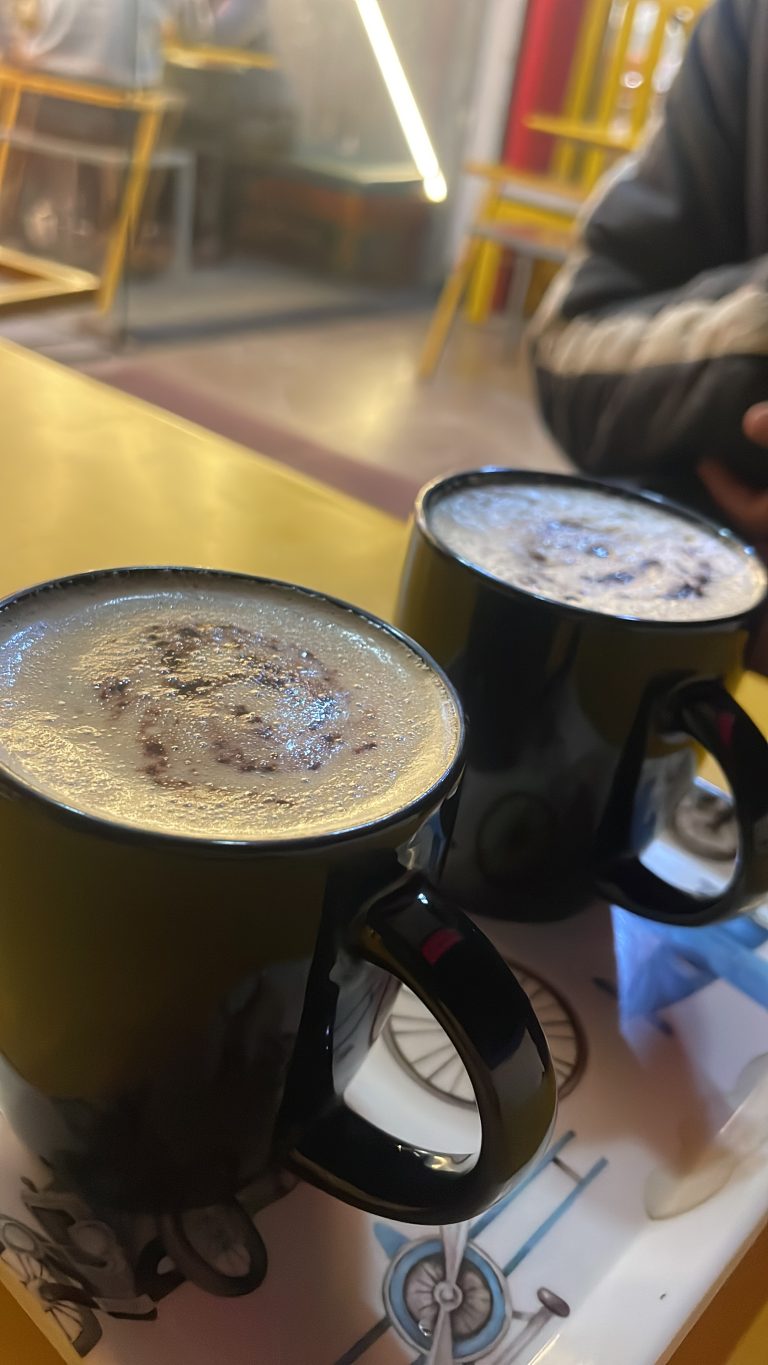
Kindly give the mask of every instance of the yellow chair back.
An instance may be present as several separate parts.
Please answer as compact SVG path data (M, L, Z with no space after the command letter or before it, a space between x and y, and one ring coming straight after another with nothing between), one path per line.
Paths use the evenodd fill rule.
M551 134L556 138L550 170L556 180L576 183L587 194L614 156L634 150L677 70L695 22L710 0L589 0L574 56L572 74L561 115L537 114L526 120L530 129Z
M511 295L519 335L528 294L536 291L541 273L548 276L568 252L571 228L582 204L611 160L636 148L678 68L695 22L711 0L589 0L574 50L570 78L561 114L538 113L525 120L529 128L553 137L550 167L546 175L535 175L498 163L469 164L466 171L484 182L484 190L457 263L447 279L430 326L419 365L420 377L429 377L438 365L458 309L465 298L468 320L482 323L491 310L501 263L513 253L518 267Z

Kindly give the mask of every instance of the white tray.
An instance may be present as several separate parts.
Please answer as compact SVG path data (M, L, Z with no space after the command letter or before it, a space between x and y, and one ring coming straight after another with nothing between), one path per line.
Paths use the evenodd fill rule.
M453 1318L453 1359L495 1365L653 1365L666 1356L768 1218L768 1162L764 1148L745 1159L719 1192L687 1213L653 1222L645 1208L646 1181L656 1168L668 1168L717 1132L768 1055L768 934L752 922L682 937L618 912L597 909L557 926L483 925L503 952L546 986L535 1001L553 1029L553 1046L574 1083L561 1105L555 1141L548 1155L511 1197L467 1228L467 1249L460 1279L466 1300ZM186 1282L159 1303L155 1322L115 1318L120 1303L100 1303L84 1311L92 1335L95 1322L102 1336L85 1357L90 1365L351 1365L443 1365L432 1338L422 1331L417 1348L407 1305L423 1304L422 1325L435 1325L430 1286L439 1278L442 1237L458 1233L379 1222L302 1185L255 1218L269 1252L270 1272L259 1290L241 1299L216 1298ZM407 1138L451 1152L478 1146L475 1111L440 1097L404 1071L393 1050L380 1040L349 1095L356 1108ZM0 1277L18 1293L18 1271L33 1290L55 1277L55 1252L20 1197L20 1174L44 1184L45 1176L4 1127L0 1131L0 1210L32 1228L45 1255L24 1259L7 1251L0 1257ZM694 866L670 845L654 849L655 865L677 866L682 879L717 877L717 867ZM45 1324L66 1360L78 1361L49 1312ZM462 1093L460 1077L447 1065L438 1077ZM38 1321L43 1319L31 1293L21 1297Z

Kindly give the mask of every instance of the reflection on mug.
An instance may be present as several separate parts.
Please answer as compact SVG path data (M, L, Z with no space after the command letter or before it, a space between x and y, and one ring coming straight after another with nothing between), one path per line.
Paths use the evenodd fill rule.
M506 470L486 470L450 476L427 487L418 497L396 619L446 670L462 696L469 723L466 772L454 810L452 839L439 884L441 894L478 912L537 921L571 914L599 895L652 918L695 924L721 918L750 906L768 892L768 858L759 834L768 813L768 745L731 695L741 673L750 622L766 596L766 571L753 552L732 535L665 501L570 477ZM641 854L668 820L690 784L696 745L715 754L733 789L742 853L731 884L715 895L688 896L642 866Z
M503 960L468 918L431 895L448 841L440 807L460 779L463 721L452 686L417 645L363 612L292 586L206 571L151 569L101 572L32 589L0 605L0 854L4 891L0 914L0 1101L36 1168L21 1197L30 1219L0 1216L3 1257L58 1315L77 1351L88 1351L98 1328L94 1308L142 1318L183 1277L216 1296L248 1293L262 1281L268 1261L252 1215L290 1189L297 1177L379 1216L431 1223L462 1221L501 1196L549 1137L556 1102L548 1048L530 1003ZM344 1091L369 1053L403 980L439 1018L470 1073L485 1138L476 1160L431 1153L364 1120L345 1105Z

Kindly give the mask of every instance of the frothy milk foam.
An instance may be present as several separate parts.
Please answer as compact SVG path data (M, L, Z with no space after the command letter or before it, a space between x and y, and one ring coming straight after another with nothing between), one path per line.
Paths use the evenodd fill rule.
M41 590L0 612L0 762L61 803L123 823L180 835L235 840L304 836L352 828L400 810L430 788L448 768L459 744L458 721L452 698L439 677L395 637L345 609L286 589L190 573L161 574L148 571Z
M753 607L766 591L766 572L757 558L738 549L728 540L661 506L574 484L522 483L489 480L460 486L438 498L429 509L429 526L445 548L505 583L558 602L580 606L606 614L655 621L693 621L725 618Z

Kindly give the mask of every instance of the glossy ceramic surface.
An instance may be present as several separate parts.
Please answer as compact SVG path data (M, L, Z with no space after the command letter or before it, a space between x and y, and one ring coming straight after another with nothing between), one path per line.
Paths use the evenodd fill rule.
M384 617L391 614L407 534L402 523L219 437L3 342L0 381L6 453L0 587L3 593L48 577L105 565L172 560L277 576L356 600ZM736 1347L764 1298L766 1235L737 1263L768 1214L765 1158L754 1158L706 1208L651 1226L643 1220L631 1118L617 1122L616 1089L626 1083L625 1049L612 1043L627 1027L620 1004L589 984L600 937L579 918L555 926L492 925L515 960L534 971L540 951L544 976L584 1022L589 1050L587 1081L562 1103L559 1135L578 1127L581 1173L608 1154L631 1212L604 1197L599 1179L570 1208L586 1218L554 1224L567 1238L544 1237L506 1289L513 1310L536 1311L538 1288L550 1288L571 1305L569 1319L556 1318L528 1347L528 1357L552 1365L616 1365L616 1343L621 1342L622 1365L648 1365L668 1356L706 1304L702 1319L674 1356L675 1365L732 1359L734 1365L764 1365L765 1313ZM59 1252L73 1256L76 1215L84 1216L89 1237L98 1233L87 1211L49 1192L50 1172L24 1151L0 1118L0 1208L27 1250L0 1254L0 1356L17 1365L79 1364L71 1341L76 1333L91 1341L87 1365L210 1365L211 1359L253 1365L254 1342L263 1360L302 1365L317 1359L337 1362L366 1336L354 1357L365 1365L409 1365L416 1355L390 1327L381 1291L392 1260L373 1232L376 1221L304 1184L256 1217L269 1249L272 1269L258 1293L224 1302L188 1283L163 1299L151 1328L125 1311L140 1310L130 1263L114 1246L98 1285L68 1275ZM679 1002L685 1062L724 1101L743 1064L768 1048L757 1009L734 988L713 978L710 986ZM349 1099L415 1142L470 1151L478 1133L454 1125L458 1114L408 1082L379 1042L358 1081L368 1094ZM642 1085L632 1113L648 1123L638 1138L644 1169L652 1168L659 1145L652 1123L684 1121L681 1092L660 1048L630 1073ZM478 1237L479 1249L501 1269L520 1250L522 1221L530 1232L553 1214L552 1192L537 1180L527 1185L504 1219L494 1219ZM748 673L738 696L767 725L768 684ZM622 1234L607 1259L598 1253L605 1222ZM60 1310L46 1291L51 1283L73 1299ZM221 1258L228 1245L215 1221L210 1230ZM241 1257L237 1228L228 1241L236 1265ZM583 1297L565 1271L586 1275ZM658 1042L668 1036L651 1023L644 1036ZM562 1199L573 1189L566 1181L553 1192ZM729 1283L710 1303L710 1296L726 1275ZM407 1239L420 1235L405 1226L396 1230Z
M202 1284L204 1272L253 1255L243 1227L228 1226L214 1209L176 1229L164 1219L154 1235L171 1242L177 1274L154 1285L155 1298L139 1294L135 1265L102 1235L100 1261L86 1260L80 1249L97 1235L91 1210L51 1186L50 1173L23 1151L0 1119L0 1279L17 1290L69 1365L209 1365L214 1358L236 1365L442 1365L618 1365L657 1365L690 1322L710 1288L721 1280L768 1216L768 1177L763 1130L742 1126L742 1151L722 1162L723 1137L738 1111L754 1113L768 1075L768 932L750 921L702 931L656 926L620 911L595 910L555 925L489 924L496 946L561 1001L563 1012L547 1016L553 1048L561 1046L564 1030L578 1026L581 1067L562 1101L553 1143L511 1192L485 1213L457 1225L417 1227L359 1212L302 1183L280 1202L255 1212L253 1223L270 1250L270 1273L258 1292L225 1303ZM444 1142L450 1150L476 1150L481 1136L476 1112L431 1093L405 1072L381 1038L347 1090L347 1101L362 1118L385 1122L422 1150ZM721 873L659 840L649 854L658 872L714 891ZM702 1164L710 1173L693 1202L649 1216L659 1178L684 1185ZM714 1330L694 1362L726 1360ZM143 1308L158 1313L152 1323L139 1320Z
M296 1173L353 1204L420 1222L463 1217L499 1196L547 1137L554 1111L554 1083L545 1043L526 997L480 931L460 913L437 904L425 891L443 858L444 839L439 806L459 778L460 744L449 767L418 801L393 815L338 836L234 844L153 834L61 808L8 773L0 773L0 860L4 869L0 927L0 1091L2 1107L18 1136L51 1171L59 1194L76 1193L104 1225L123 1228L146 1216L165 1221L172 1241L192 1212L216 1206L230 1222L245 1218L236 1197L248 1187L260 1206L285 1193ZM409 982L456 1041L469 1066L483 1122L483 1143L477 1159L435 1157L364 1122L346 1107L342 1094L374 1043L398 980ZM267 1262L257 1238L249 1234L250 1252L242 1272L215 1281L228 1294L245 1293L263 1278ZM158 1271L144 1265L148 1293ZM135 571L114 573L114 590Z
M742 673L749 620L741 617L712 622L646 623L555 604L501 584L446 552L434 539L429 526L429 507L445 490L486 481L562 483L560 476L496 470L454 476L426 487L418 500L395 619L443 666L461 694L469 723L465 779L451 810L452 838L440 885L445 895L478 912L523 919L557 919L586 905L597 893L654 919L703 924L741 910L768 890L768 854L762 832L768 819L768 745L731 695ZM693 896L675 890L642 866L640 855L664 824L693 776L695 740L716 756L734 789L741 832L741 856L732 884L717 896Z

